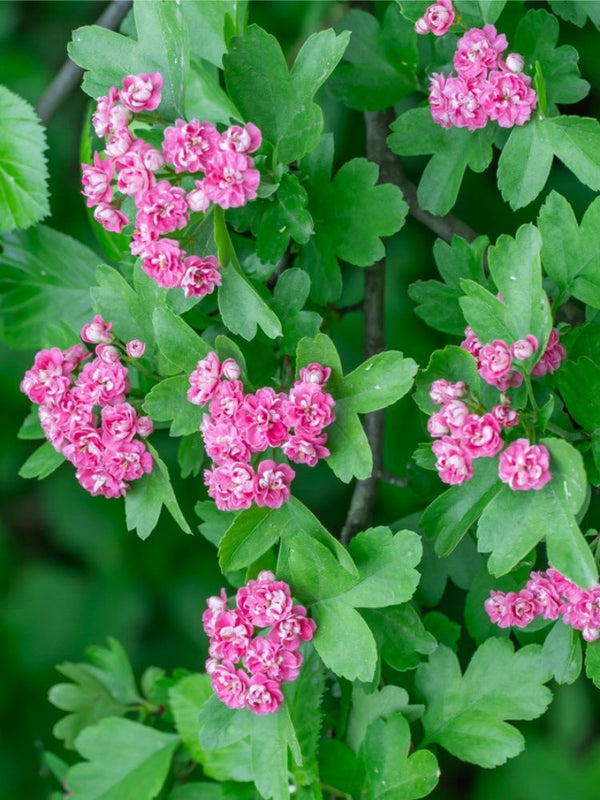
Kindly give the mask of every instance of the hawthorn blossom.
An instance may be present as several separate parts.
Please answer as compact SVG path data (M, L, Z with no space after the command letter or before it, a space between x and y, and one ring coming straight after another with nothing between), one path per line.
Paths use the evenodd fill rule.
M501 453L499 463L499 476L501 481L509 485L511 489L519 491L538 490L544 487L551 479L549 468L550 455L547 448L543 445L532 445L527 438L520 438L513 442Z
M161 99L161 91L163 84L163 76L158 72L125 76L122 83L123 88L119 93L119 99L124 106L135 113L155 110L159 106Z
M470 480L473 476L472 459L460 443L447 435L436 441L432 444L432 449L436 457L436 468L440 478L444 483L452 485L462 485L466 480Z

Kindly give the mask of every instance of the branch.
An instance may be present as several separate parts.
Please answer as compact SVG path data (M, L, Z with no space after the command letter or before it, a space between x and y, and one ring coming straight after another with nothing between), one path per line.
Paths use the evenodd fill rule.
M59 107L78 84L83 73L82 69L68 58L38 102L36 111L42 123L46 126ZM96 25L112 30L117 28L129 10L132 4L132 0L112 0L97 20Z

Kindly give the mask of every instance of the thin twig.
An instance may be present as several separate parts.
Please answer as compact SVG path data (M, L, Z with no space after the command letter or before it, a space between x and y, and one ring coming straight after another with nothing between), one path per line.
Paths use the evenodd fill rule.
M68 58L58 72L38 102L36 108L37 113L43 124L47 125L59 107L78 84L83 73L82 69ZM112 30L117 28L129 10L132 4L132 0L112 0L97 20L96 25Z
M396 476L384 470L380 470L377 474L379 480L399 488L404 488L408 482L408 478Z

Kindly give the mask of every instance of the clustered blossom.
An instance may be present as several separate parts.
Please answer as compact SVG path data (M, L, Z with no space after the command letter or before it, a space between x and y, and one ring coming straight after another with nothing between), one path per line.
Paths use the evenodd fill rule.
M131 197L135 206L135 227L130 245L131 253L142 258L143 270L163 288L181 287L187 297L203 298L221 284L220 265L214 254L203 257L188 254L179 243L177 232L186 228L193 213L205 213L212 203L225 208L238 207L256 198L260 175L251 156L261 145L261 132L251 122L243 127L234 125L221 132L209 121L178 119L164 130L162 146L159 150L132 134L130 126L134 114L154 112L160 104L163 79L159 72L125 76L120 90L112 86L107 96L99 97L92 121L96 134L106 140L104 157L95 151L92 165L82 164L82 184L88 207L94 208L94 218L108 231L119 233L132 220L120 209L126 197Z
M226 359L222 364L215 353L211 353L199 362L189 378L190 386L187 396L190 402L202 406L209 404L209 413L204 414L200 427L206 451L213 462L212 468L204 471L204 479L209 493L220 510L235 510L247 508L253 504L277 508L289 500L291 483L296 473L287 463L277 463L271 458L260 460L254 466L250 463L254 456L267 450L279 448L290 461L314 466L318 460L329 456L324 429L335 419L333 397L324 389L331 370L315 362L300 370L300 377L288 393L278 392L268 386L251 393L244 393L239 366L234 359Z
M302 656L298 651L301 642L312 640L316 627L315 622L307 617L304 606L293 604L289 584L275 579L275 575L269 571L261 571L258 576L237 591L235 607L230 610L225 589L221 590L220 595L207 598L207 608L202 617L203 627L210 640L206 671L210 676L214 692L224 704L233 709L247 708L254 713L263 715L276 712L284 699L280 684L293 681L297 678L302 662Z
M478 371L483 380L503 392L512 387L519 387L523 380L522 374L514 368L514 361L526 361L534 355L540 346L536 337L530 334L510 345L498 339L489 344L482 344L470 327L467 326L461 347L471 353L476 360ZM554 373L566 357L566 350L560 342L560 331L554 327L551 332L544 352L531 371L532 376L540 377L548 373Z
M484 127L490 120L505 128L522 125L530 119L537 102L537 94L531 86L531 78L523 73L524 59L519 53L509 53L504 59L504 53L508 45L505 35L498 33L494 25L487 24L482 28L469 29L458 41L453 60L456 74L433 73L430 77L429 103L433 120L444 128L465 127L472 131ZM440 0L426 10L425 16L417 21L414 29L421 34L431 32L438 36L447 32L455 18L451 0Z
M154 430L149 417L140 417L127 399L129 389L128 370L122 362L119 349L113 344L112 324L95 315L93 321L82 328L81 337L84 342L95 345L95 357L80 343L62 352L57 346L39 351L35 357L33 367L27 371L20 385L21 390L37 405L40 424L49 442L75 466L77 480L92 496L101 495L110 498L122 496L128 491L132 482L153 470L153 460L144 443L137 436L146 437ZM130 355L143 352L144 344L138 340L133 340L125 346Z
M540 616L548 620L556 620L561 616L564 623L581 632L585 641L592 642L600 639L600 583L585 590L568 579L557 570L551 567L545 571L532 573L524 588L519 592L508 592L492 591L490 596L485 602L485 609L491 621L502 628L513 627L524 627Z

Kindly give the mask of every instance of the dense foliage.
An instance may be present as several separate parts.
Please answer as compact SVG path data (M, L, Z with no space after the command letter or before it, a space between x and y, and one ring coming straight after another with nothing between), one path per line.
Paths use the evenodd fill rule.
M2 156L0 175L0 337L12 349L20 400L21 478L44 479L21 512L35 558L9 585L4 623L15 668L34 673L61 659L58 684L45 672L55 736L35 724L43 782L9 773L5 795L152 800L321 798L331 796L390 800L466 796L455 776L476 775L473 797L595 796L594 760L577 749L593 731L584 711L600 681L600 597L596 495L600 480L599 344L600 124L594 115L593 69L587 74L569 37L596 45L599 19L593 3L450 0L364 3L246 3L239 0L136 0L117 31L94 25L74 29L67 53L84 71L82 89L91 99L81 114L81 173L60 187L67 207L87 208L89 220L69 235L44 222L54 198L55 138L13 86L0 88ZM558 726L552 741L522 723L543 716ZM5 705L16 718L26 703L9 691ZM526 773L545 772L533 786Z

